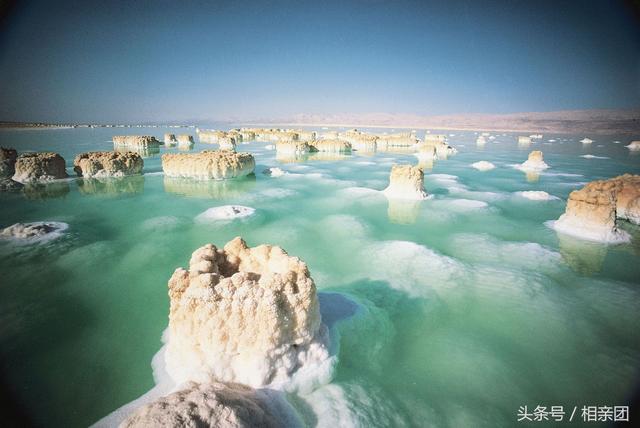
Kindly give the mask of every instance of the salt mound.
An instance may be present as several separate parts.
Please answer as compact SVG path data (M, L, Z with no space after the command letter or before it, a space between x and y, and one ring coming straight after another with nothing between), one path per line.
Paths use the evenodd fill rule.
M488 206L487 202L475 200L466 199L456 199L447 202L452 208L463 211L487 208Z
M214 207L207 210L196 217L196 221L202 222L224 220L229 220L247 217L252 215L256 212L254 208L237 205L226 205L224 206Z
M548 193L544 191L523 191L519 192L516 192L516 194L527 199L540 201L545 200L550 200L559 199L558 197L551 195Z
M146 427L177 427L181 426L206 427L255 427L276 428L282 426L283 422L274 414L267 402L265 394L243 385L232 383L224 383L216 382L201 384L190 382L183 389L160 398L139 408L120 425L121 428Z
M487 171L495 168L495 166L493 163L486 161L480 161L472 164L471 166L476 169L482 171Z
M169 281L170 310L168 339L165 357L167 373L176 384L188 381L209 382L212 377L223 382L239 382L255 387L286 384L295 381L294 376L310 377L319 368L324 367L323 373L330 377L331 360L329 355L327 329L321 322L316 288L305 263L278 247L266 245L251 248L239 237L227 243L222 250L209 243L192 253L188 271L178 267Z
M520 165L516 165L516 169L517 168L524 171L537 171L544 170L550 167L544 162L543 157L543 153L540 151L532 151L529 155L527 161L526 161Z
M584 144L589 144L593 143L593 140L590 139L586 137L584 138L583 139L579 141Z
M16 223L10 226L0 230L0 239L5 240L11 240L18 243L31 243L48 241L62 236L62 232L68 229L68 224L61 222L33 222L31 223Z
M12 179L18 182L23 183L53 180L67 177L65 161L59 154L51 152L42 152L40 153L24 153L17 157L15 164L15 173Z
M285 175L288 174L288 173L277 167L271 167L273 168L268 168L263 171L264 174L273 177L280 177Z
M426 199L428 195L424 190L424 175L422 169L409 165L393 165L390 174L390 184L384 191L385 195L390 198L419 200Z
M639 150L640 150L640 141L632 141L630 144L625 146L626 147L630 150L634 151ZM620 142L615 142L618 143Z

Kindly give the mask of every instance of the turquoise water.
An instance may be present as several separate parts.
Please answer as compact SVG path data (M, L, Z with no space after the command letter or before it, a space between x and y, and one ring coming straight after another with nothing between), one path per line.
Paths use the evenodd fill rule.
M482 149L475 145L476 134L456 132L448 139L460 152L425 169L425 188L434 198L416 203L390 204L383 195L362 189L384 190L392 163L419 163L413 154L386 152L345 156L335 159L279 159L259 141L240 147L256 155L256 176L232 182L201 183L164 178L161 171L159 154L178 149L165 149L145 159L145 176L104 182L75 179L26 190L25 194L0 194L0 227L30 221L62 221L70 227L61 239L33 246L0 245L0 356L12 393L39 426L87 426L153 387L151 359L159 349L168 314L167 281L176 267L186 266L193 250L208 242L221 245L239 234L251 245L274 243L306 261L321 293L322 312L339 335L339 360L332 384L312 393L303 417L310 425L330 423L332 417L360 426L514 426L519 406L563 405L570 411L576 405L626 405L639 377L640 347L640 234L637 227L625 226L635 238L630 244L608 247L560 236L543 224L561 215L568 193L590 180L640 172L640 159L623 147L629 140L618 136L595 137L591 147L577 143L583 136L550 136L556 143L518 147L515 134L500 135ZM112 150L111 136L134 130L96 129L0 131L0 144L20 150L59 151L70 169L75 153L92 150ZM230 204L254 207L257 215L231 222L201 223L194 218L211 207ZM550 168L534 182L510 165L524 161L530 150L543 150ZM530 202L514 192L543 189L560 199ZM469 166L479 160L491 161L498 168L482 173ZM276 179L262 174L264 169L277 166L290 173ZM151 127L134 133L157 135L178 130ZM196 143L194 151L213 147ZM586 153L608 159L584 159Z

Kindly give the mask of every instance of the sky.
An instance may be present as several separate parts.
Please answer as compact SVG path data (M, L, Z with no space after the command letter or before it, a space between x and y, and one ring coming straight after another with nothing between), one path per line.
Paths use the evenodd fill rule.
M607 108L623 109L640 107L640 20L631 3L617 0L493 1L458 0L440 1L270 1L254 2L232 1L47 1L17 1L0 22L0 120L60 122L113 122L280 119L299 114L358 114L375 112L428 115L472 113L502 113Z

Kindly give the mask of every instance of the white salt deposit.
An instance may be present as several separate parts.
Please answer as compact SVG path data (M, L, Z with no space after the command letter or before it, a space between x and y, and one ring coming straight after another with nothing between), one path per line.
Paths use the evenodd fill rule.
M609 157L599 156L588 154L580 156L583 158L590 159L609 159Z
M200 222L204 222L224 220L230 220L248 217L255 213L255 209L250 207L235 205L226 205L224 206L214 207L207 210L196 217L196 221Z
M495 168L495 166L493 163L486 161L479 161L472 164L470 165L474 168L480 171L487 171Z
M548 193L544 191L521 191L519 192L515 192L515 194L524 198L531 200L539 201L550 200L555 200L559 199L559 198Z

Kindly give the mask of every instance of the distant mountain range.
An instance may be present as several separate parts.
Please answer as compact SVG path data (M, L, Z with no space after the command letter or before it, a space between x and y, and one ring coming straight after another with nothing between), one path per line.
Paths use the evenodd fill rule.
M311 114L299 114L294 117L264 122L274 124L308 126L320 125L329 126L404 128L501 131L580 134L584 133L603 134L631 134L640 135L640 109L632 110L581 110L546 112L535 112L504 114L464 114L429 116L424 116L409 114L394 114L382 113L319 115Z

